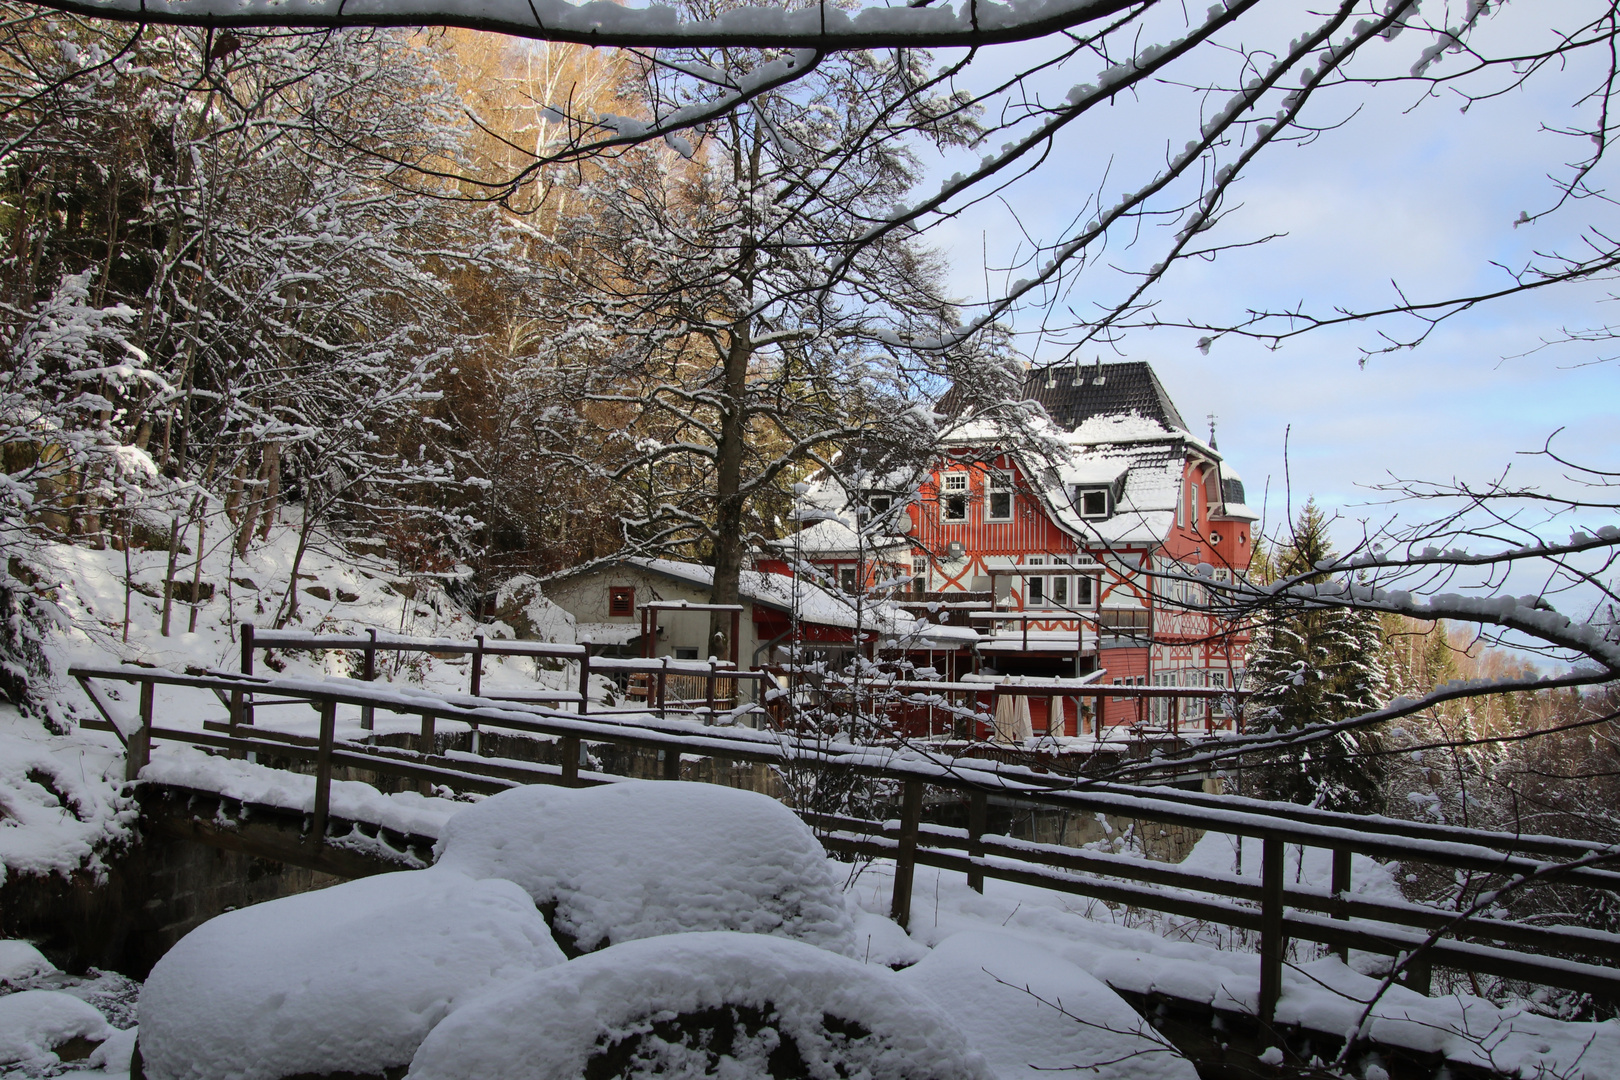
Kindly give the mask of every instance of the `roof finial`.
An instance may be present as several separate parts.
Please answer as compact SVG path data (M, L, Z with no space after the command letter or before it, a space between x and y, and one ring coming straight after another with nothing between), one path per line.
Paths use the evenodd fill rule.
M1212 412L1206 415L1209 422L1209 445L1211 449L1218 449L1216 442L1216 427L1217 415Z

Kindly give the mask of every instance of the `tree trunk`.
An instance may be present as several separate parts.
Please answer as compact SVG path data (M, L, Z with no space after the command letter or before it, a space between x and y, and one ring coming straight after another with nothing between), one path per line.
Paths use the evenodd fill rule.
M271 528L277 515L280 481L279 442L269 442L264 449L266 484L264 499L264 507L260 514L259 535L261 540L268 540Z
M747 378L753 347L747 322L734 325L725 363L723 396L725 401L716 448L716 501L713 586L710 603L733 604L739 603L739 579L746 548L742 494L742 467L748 427ZM721 658L730 657L732 649L730 613L713 611L710 618L709 655Z

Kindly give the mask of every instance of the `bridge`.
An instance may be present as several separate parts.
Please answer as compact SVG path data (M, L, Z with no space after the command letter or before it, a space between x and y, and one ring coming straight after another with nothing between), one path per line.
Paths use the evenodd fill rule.
M759 680L767 700L777 688L768 674L685 662L609 661L710 681L706 703L678 711L591 712L583 688L559 701L439 694L361 679L299 679L237 671L174 672L131 666L73 668L103 718L86 725L113 732L126 749L126 778L145 780L142 801L157 826L195 840L347 877L428 864L436 831L429 822L416 829L377 810L384 798L356 798L353 777L368 779L372 794L392 787L453 793L491 793L522 784L600 785L627 779L595 764L613 749L638 753L653 776L673 782L696 777L702 768L762 767L773 775L837 773L882 782L896 793L896 818L885 821L801 809L829 851L893 860L891 915L902 927L910 922L917 865L962 874L973 889L992 878L1249 931L1259 940L1258 994L1233 1019L1269 1030L1275 1018L1289 939L1388 955L1404 986L1427 993L1434 966L1581 992L1620 1002L1620 936L1574 926L1530 924L1492 915L1494 894L1552 883L1588 890L1620 891L1619 850L1594 843L1346 814L1187 790L1084 781L1027 766L939 754L924 743L872 747L798 735L778 718L765 728L748 726L771 702L718 710L714 680ZM1086 813L1259 839L1263 855L1259 880L997 834L988 829L991 808ZM174 780L152 765L152 748L179 743L284 769L298 797L268 803ZM1436 867L1474 885L1456 908L1353 895L1352 854ZM573 658L575 647L261 634L251 648L473 650L483 655L539 649ZM1332 887L1320 890L1289 880L1284 857L1289 844L1332 851ZM159 690L217 704L218 711L179 725L155 714ZM965 809L965 828L926 822L924 809L952 802ZM110 683L135 687L133 715L108 692ZM319 720L270 724L265 717L312 714ZM581 669L604 663L578 652Z

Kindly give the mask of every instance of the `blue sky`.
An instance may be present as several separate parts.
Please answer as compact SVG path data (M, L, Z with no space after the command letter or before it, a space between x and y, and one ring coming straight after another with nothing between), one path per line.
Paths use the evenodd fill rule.
M1557 444L1571 458L1604 467L1620 467L1620 364L1590 362L1620 354L1620 344L1568 346L1525 354L1566 327L1620 322L1609 288L1583 284L1521 297L1469 313L1442 327L1419 349L1360 360L1360 347L1377 347L1376 325L1360 324L1298 338L1278 350L1228 337L1201 356L1193 332L1163 330L1133 333L1120 349L1125 358L1151 361L1190 424L1203 435L1206 413L1217 413L1219 446L1244 476L1255 504L1270 480L1272 525L1281 514L1286 429L1295 506L1308 494L1353 518L1388 516L1369 487L1393 477L1484 481L1511 464L1522 479L1551 485L1557 477L1543 462L1521 456L1562 427ZM1591 199L1523 229L1511 225L1521 210L1541 211L1555 196L1546 175L1586 147L1542 128L1575 122L1574 102L1596 73L1575 68L1539 77L1528 89L1460 111L1460 101L1442 97L1411 108L1417 93L1410 85L1371 92L1347 88L1324 100L1316 119L1348 119L1309 146L1275 146L1236 188L1236 210L1214 235L1233 241L1284 230L1288 236L1257 248L1174 269L1157 295L1165 318L1234 319L1247 307L1380 305L1393 299L1392 277L1413 297L1435 298L1507 283L1491 262L1520 263L1535 250L1574 249L1583 226L1620 227L1614 207ZM1021 227L1048 238L1077 212L1108 168L1112 198L1186 137L1195 99L1180 88L1159 87L1075 130L1040 171L1011 189L1006 204L989 202L936 229L931 237L949 254L955 286L965 296L984 297L984 250L993 264L1010 260ZM1512 7L1484 30L1486 43L1535 36L1538 5ZM1077 305L1119 294L1119 278L1105 273L1087 276L1067 301ZM1409 33L1372 60L1403 71L1423 42ZM1072 69L1045 89L1057 93L1090 70ZM1117 246L1109 255L1130 266L1139 254ZM1300 26L1280 19L1271 29L1284 36Z

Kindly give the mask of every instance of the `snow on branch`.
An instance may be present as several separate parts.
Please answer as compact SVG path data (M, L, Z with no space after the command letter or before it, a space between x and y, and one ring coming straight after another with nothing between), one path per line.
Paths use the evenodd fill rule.
M348 27L455 26L533 39L605 47L750 47L811 48L828 51L900 47L974 47L1030 40L1070 30L1127 9L1152 6L1153 0L1043 0L1007 4L968 0L957 5L868 7L852 12L827 4L794 8L773 4L741 5L710 19L684 19L674 6L631 7L600 0L579 5L557 0L448 0L405 3L398 0L305 0L297 5L268 0L43 0L38 5L91 17L129 22L212 27Z

